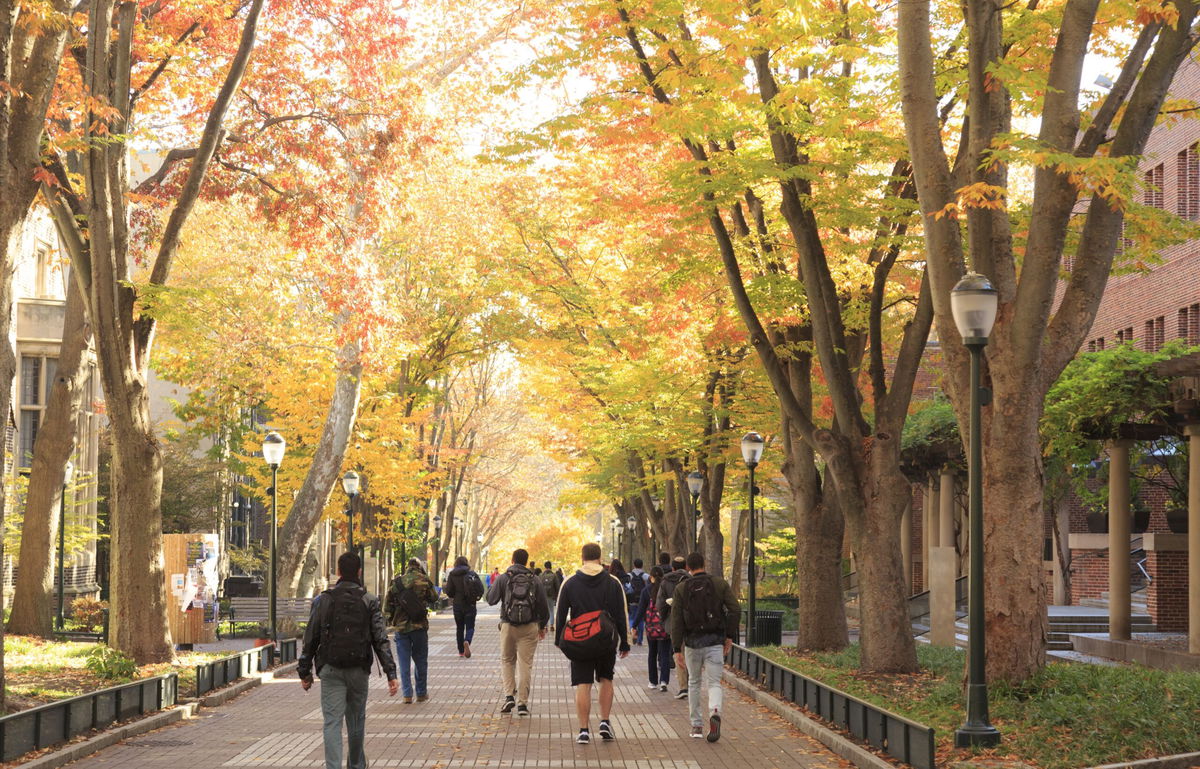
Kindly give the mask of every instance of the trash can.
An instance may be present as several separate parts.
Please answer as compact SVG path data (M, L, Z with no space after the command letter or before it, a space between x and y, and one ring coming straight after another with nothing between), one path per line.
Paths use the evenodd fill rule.
M783 611L777 610L756 609L756 621L754 637L754 646L774 645L778 646L782 644L782 637ZM749 627L746 623L749 610L742 610L742 625ZM750 640L748 632L741 640L749 646Z

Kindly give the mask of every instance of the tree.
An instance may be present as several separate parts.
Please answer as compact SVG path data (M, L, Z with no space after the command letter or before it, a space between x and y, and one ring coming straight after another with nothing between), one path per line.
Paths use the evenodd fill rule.
M1041 454L1037 439L1045 396L1088 334L1113 264L1132 190L1137 159L1162 109L1172 77L1196 40L1194 2L1160 5L1108 4L1102 23L1097 0L1070 0L1062 6L1006 5L981 0L935 6L928 0L901 0L897 13L901 93L908 141L922 217L932 298L945 361L945 384L963 425L970 399L965 351L950 313L950 290L968 267L989 277L999 293L999 315L987 349L986 380L994 397L984 416L984 472L986 564L987 674L990 680L1021 681L1044 665L1045 597L1039 550L1043 531ZM1119 50L1122 64L1112 89L1081 109L1080 81L1085 56ZM1024 197L1009 178L1012 166L1032 171L1032 194ZM943 55L934 51L959 24L967 34ZM1013 129L1017 116L1039 126L1036 137ZM945 119L965 100L965 113L956 121Z

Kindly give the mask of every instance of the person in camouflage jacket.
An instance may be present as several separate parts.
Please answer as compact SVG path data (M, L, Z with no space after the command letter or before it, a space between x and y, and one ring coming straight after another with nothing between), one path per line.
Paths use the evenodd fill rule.
M434 587L419 559L412 558L404 574L395 579L387 592L385 604L389 622L395 631L395 641L403 701L409 703L413 702L414 692L412 677L415 670L415 694L417 703L428 700L427 676L428 664L428 634L429 624L427 616L415 621L404 608L404 602L414 603L413 595L405 596L410 590L421 606L428 607L436 603L437 597Z

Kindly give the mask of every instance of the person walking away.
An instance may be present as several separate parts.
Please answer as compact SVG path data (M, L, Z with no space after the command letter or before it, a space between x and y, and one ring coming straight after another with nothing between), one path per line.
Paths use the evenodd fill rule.
M670 568L666 572L656 598L656 606L662 622L669 632L673 597L677 586L689 577L686 567L686 563L684 557L676 556L670 563ZM686 699L689 694L689 678L686 666L680 665L677 669L677 679L680 686L674 698L679 700Z
M321 680L320 700L324 721L323 734L326 769L366 769L367 763L364 749L366 704L373 653L388 680L389 697L397 693L396 667L388 644L386 627L378 598L362 588L361 561L355 553L345 553L339 557L337 564L339 579L333 587L321 593L312 603L309 620L304 635L297 670L302 688L307 692L312 685L314 672ZM347 763L342 763L342 721L346 726L348 750Z
M597 543L588 543L582 549L583 565L575 574L567 578L560 588L555 623L557 629L555 643L570 660L571 683L575 690L575 704L580 727L576 742L584 745L590 743L590 717L592 684L598 682L600 719L598 731L603 741L615 740L615 733L609 720L614 695L613 680L617 656L625 658L629 652L627 605L623 585L613 574L606 572L600 561L602 551Z
M691 684L688 696L692 738L703 737L702 713L709 712L708 743L719 741L721 726L722 687L721 681L725 656L730 652L739 617L739 605L729 586L720 576L707 574L703 555L694 551L688 555L686 563L691 576L676 588L672 605L670 634L678 665L687 667ZM705 712L701 708L701 688L707 688L708 702Z
M538 641L544 638L549 618L546 596L542 586L528 566L528 552L522 548L513 552L512 565L494 581L487 594L488 605L501 604L500 647L502 685L505 698L501 706L501 713L510 713L515 709L518 716L530 716L529 701L533 663Z
M458 556L443 588L443 594L450 598L456 626L456 641L459 657L471 658L471 643L474 634L477 614L477 602L485 595L485 588L478 574L470 568L468 559L464 556Z
M561 584L561 576L555 573L552 566L552 562L546 561L544 564L544 568L539 577L541 583L546 595L548 607L548 615L550 619L549 631L555 631L554 619L556 615L556 604L559 588Z
M438 599L432 582L428 577L420 560L414 557L410 559L405 573L395 578L387 593L385 604L390 623L395 630L395 640L403 699L404 703L412 703L414 694L413 679L415 677L415 693L417 702L425 702L428 698L427 678L428 666L428 607L436 603Z
M644 628L647 640L648 688L666 692L669 684L670 670L673 664L673 654L668 632L658 612L656 604L657 594L662 584L664 573L661 566L654 566L649 573L649 581L645 588L631 618L631 626Z
M639 602L647 585L647 575L643 568L643 560L637 557L633 562L633 568L629 575L628 583L630 588L627 594L629 606L632 607ZM634 615L637 619L631 618L631 628L634 632L635 639L633 643L640 646L643 642L644 625L643 616Z

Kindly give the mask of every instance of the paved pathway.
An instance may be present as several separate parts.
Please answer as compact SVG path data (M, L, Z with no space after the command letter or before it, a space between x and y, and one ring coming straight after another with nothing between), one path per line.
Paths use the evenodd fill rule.
M573 743L577 730L566 660L548 640L540 645L536 657L530 717L500 715L496 610L481 611L471 660L458 658L450 615L433 617L430 643L429 702L404 705L400 697L388 698L384 678L373 675L368 708L366 750L371 766L429 769L527 767L570 769L849 769L850 765L739 694L726 689L722 738L716 745L688 737L687 702L673 699L674 684L668 693L647 690L645 647L635 647L629 658L618 662L613 723L618 740L603 744L596 733L597 711L592 714L593 744L584 746ZM323 767L318 688L303 692L293 675L264 685L219 708L202 710L198 719L136 737L71 765L80 769L215 769L219 767Z

